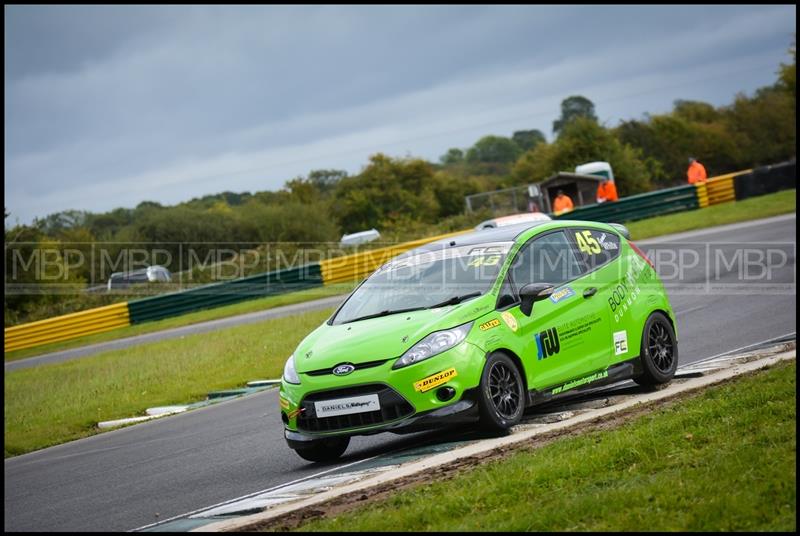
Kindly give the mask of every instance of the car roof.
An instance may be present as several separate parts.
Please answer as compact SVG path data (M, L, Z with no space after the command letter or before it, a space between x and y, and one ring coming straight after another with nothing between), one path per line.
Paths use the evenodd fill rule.
M554 221L546 220L542 221L528 222L500 227L474 231L460 235L439 240L423 245L408 252L414 254L423 252L436 250L448 245L457 246L466 246L499 242L513 242L524 232L536 227L543 225L552 225Z

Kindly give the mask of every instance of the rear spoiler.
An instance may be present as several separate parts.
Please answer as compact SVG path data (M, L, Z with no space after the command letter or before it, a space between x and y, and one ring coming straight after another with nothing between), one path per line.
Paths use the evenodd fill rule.
M629 231L627 227L622 224L616 223L608 223L627 239L630 240L631 236Z

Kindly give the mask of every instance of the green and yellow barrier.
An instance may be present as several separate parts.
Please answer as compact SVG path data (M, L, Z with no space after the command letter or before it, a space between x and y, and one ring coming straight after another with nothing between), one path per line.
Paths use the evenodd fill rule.
M696 184L698 202L701 209L713 205L725 202L734 201L736 197L734 178L739 175L749 173L753 170L745 170L714 177L703 183Z
M4 330L4 348L5 352L21 349L67 340L86 335L103 332L130 325L130 317L127 303L120 303L111 305L11 327Z

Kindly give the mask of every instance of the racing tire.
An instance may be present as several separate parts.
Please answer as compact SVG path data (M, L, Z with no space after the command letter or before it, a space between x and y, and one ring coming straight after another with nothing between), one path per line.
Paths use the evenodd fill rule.
M653 386L668 383L674 377L678 363L678 347L674 330L670 320L662 313L656 312L651 314L644 326L640 351L640 361L642 369L642 374L634 378L635 382L643 386Z
M481 378L479 394L480 427L487 431L495 433L505 432L521 421L525 408L526 395L522 378L519 370L514 362L507 356L501 353L492 353L487 360Z
M350 436L334 437L310 441L308 446L301 448L295 449L296 453L302 458L308 461L315 462L330 462L338 460L347 449L350 441Z

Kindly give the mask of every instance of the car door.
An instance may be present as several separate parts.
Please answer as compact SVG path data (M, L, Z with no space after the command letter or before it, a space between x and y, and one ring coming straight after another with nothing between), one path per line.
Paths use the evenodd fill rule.
M584 273L575 283L575 290L583 295L592 294L592 299L602 308L604 317L603 322L606 329L595 331L595 340L591 343L596 345L597 368L604 368L637 352L628 347L628 335L625 330L614 328L619 323L611 321L620 301L629 298L630 293L625 291L625 285L620 285L625 270L620 261L620 237L614 233L586 225L567 228L565 232L574 244L576 254L581 264Z
M603 305L593 294L583 297L587 287L580 280L587 270L577 257L573 242L562 229L534 237L519 250L509 270L507 284L516 298L520 288L529 283L550 283L556 288L550 297L535 303L530 318L520 311L518 302L507 307L503 314L512 314L518 326L517 332L530 388L539 390L589 374L600 366L607 351L608 321Z

